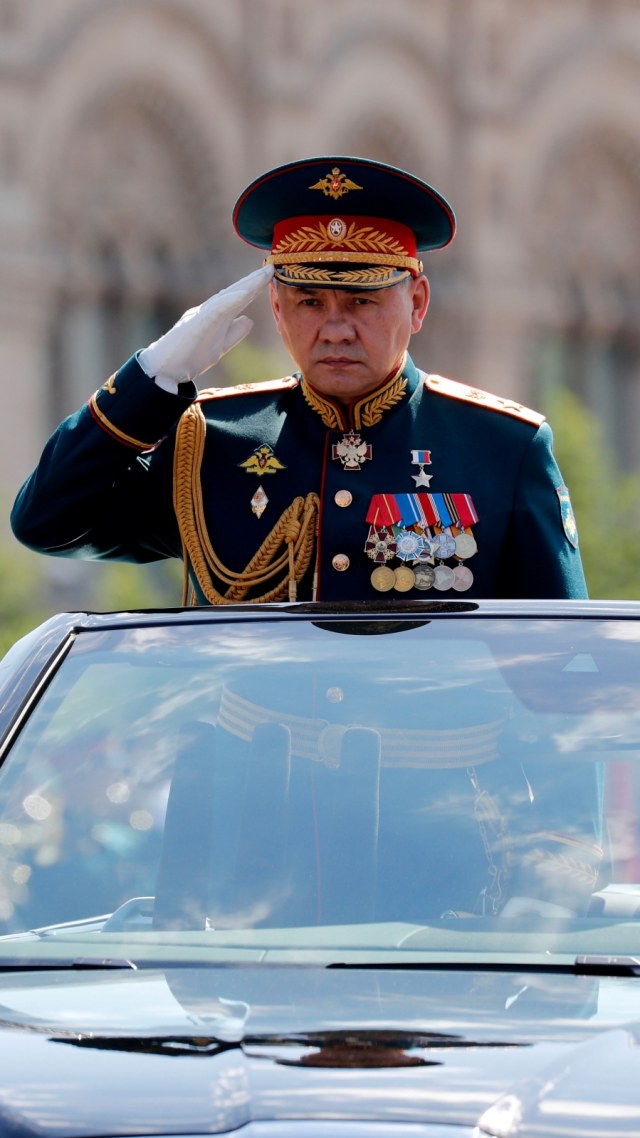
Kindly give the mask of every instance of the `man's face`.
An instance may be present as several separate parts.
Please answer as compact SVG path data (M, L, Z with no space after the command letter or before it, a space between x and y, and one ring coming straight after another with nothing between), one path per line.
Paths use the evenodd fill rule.
M271 302L277 328L289 353L305 378L318 391L346 403L356 400L374 389L399 365L413 333L420 330L428 307L429 291L426 277L420 276L380 290L310 289L271 283Z

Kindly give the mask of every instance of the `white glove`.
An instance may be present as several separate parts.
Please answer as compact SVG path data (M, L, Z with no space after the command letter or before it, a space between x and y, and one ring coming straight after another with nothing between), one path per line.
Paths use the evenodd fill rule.
M159 385L169 391L177 391L177 383L196 379L213 366L251 331L253 323L247 316L240 315L248 304L266 287L275 272L272 264L262 267L211 297L200 305L187 311L169 331L139 353L138 362L147 375L154 378Z

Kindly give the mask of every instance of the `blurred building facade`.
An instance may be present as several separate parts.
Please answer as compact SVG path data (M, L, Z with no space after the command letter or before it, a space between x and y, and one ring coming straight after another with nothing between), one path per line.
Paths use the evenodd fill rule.
M229 216L239 191L264 168L305 155L340 152L371 156L411 170L430 181L453 202L460 230L452 246L425 261L433 292L431 311L413 354L421 366L541 407L555 385L569 385L595 410L624 467L640 469L640 7L632 0L343 0L0 0L0 363L4 414L0 422L0 493L9 501L59 418L83 401L128 355L166 329L181 312L260 262L232 233ZM264 350L265 368L237 378L259 380L287 367L261 297L252 342Z

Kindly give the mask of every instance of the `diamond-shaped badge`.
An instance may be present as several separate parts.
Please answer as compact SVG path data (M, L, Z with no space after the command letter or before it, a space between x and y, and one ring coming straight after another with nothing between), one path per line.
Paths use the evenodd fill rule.
M251 499L251 504L252 512L258 517L260 517L264 511L267 505L269 500L261 484Z

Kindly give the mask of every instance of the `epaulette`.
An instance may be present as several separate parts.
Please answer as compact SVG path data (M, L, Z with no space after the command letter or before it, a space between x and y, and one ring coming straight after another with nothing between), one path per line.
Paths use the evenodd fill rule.
M430 390L449 397L479 406L511 416L539 427L546 420L544 415L513 400L504 398L475 387L437 375L426 375L424 379L425 386Z
M295 376L286 377L252 383L243 383L226 387L200 389L196 402L201 402L206 400L231 397L236 395L270 393L293 388L299 384L299 378Z

